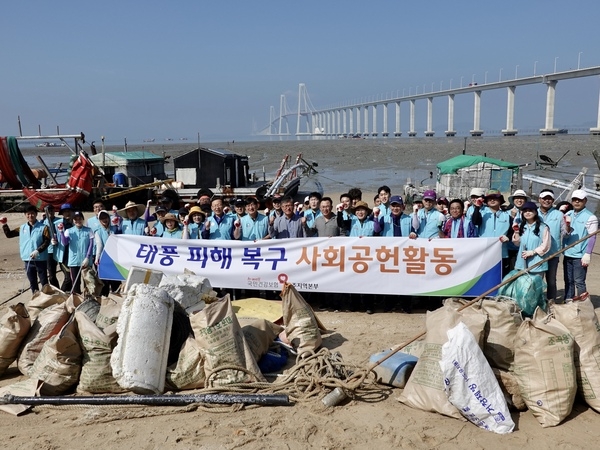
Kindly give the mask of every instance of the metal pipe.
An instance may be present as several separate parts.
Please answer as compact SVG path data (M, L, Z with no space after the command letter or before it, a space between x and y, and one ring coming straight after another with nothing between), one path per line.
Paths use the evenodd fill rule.
M110 396L60 396L40 397L16 396L8 394L0 398L0 404L45 405L136 405L163 406L182 406L197 403L232 404L253 404L265 406L291 406L288 395L282 394L206 394L184 395Z
M60 139L65 139L72 138L77 139L84 140L85 137L83 133L79 133L81 134L71 135L59 135L37 136L17 136L16 139L19 140L39 140Z

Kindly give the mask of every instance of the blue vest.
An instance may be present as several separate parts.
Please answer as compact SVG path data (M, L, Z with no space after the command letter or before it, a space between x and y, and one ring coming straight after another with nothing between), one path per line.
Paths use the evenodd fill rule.
M575 213L575 211L569 211L566 216L571 216L571 227L572 229L571 234L565 236L563 240L563 246L566 247L578 240L589 234L585 226L589 218L593 216L595 217L593 213L585 207L579 213ZM586 240L563 252L565 256L573 258L582 258L585 253L588 241Z
M384 216L379 218L380 223L382 227L382 232L379 234L382 236L395 236L394 229L399 226L393 223L394 217L390 214ZM403 213L400 216L400 222L399 229L402 237L408 237L411 231L411 217Z
M352 220L351 225L349 237L357 237L364 236L366 237L374 235L374 222L367 218L361 223L359 219L356 216L352 216L351 219Z
M435 208L427 211L423 208L418 210L419 228L415 231L419 238L438 238L439 236L440 226L445 222L445 216Z
M232 239L233 223L235 219L233 215L223 214L223 215L219 225L212 214L205 220L210 222L209 236L208 239L219 239L230 240Z
M550 230L551 242L549 253L552 254L556 253L561 247L562 236L561 235L561 230L564 218L564 214L560 211L553 207L545 214L538 207L538 213L540 217Z
M87 225L86 226L95 232L101 226L99 220L97 216L92 216L94 217L90 217L87 221Z
M42 221L36 221L34 225L32 226L27 222L20 227L19 236L19 240L20 256L23 261L30 261L30 254L38 248L44 240L43 233L46 226ZM43 250L35 260L44 261L48 260L48 254L47 250Z
M311 209L309 209L300 214L302 216L306 218L306 225L310 228L314 228L314 222L316 218L322 215L320 209L315 212Z
M391 215L391 207L384 204L379 204L381 205L377 206L380 210L380 216L387 216ZM404 237L404 234L403 235Z
M482 222L479 228L479 237L499 237L503 235L506 235L510 227L510 213L505 211L499 210L495 213L485 205L481 210ZM502 258L508 258L508 242L502 243Z
M53 257L57 262L62 263L64 262L64 258L67 253L68 246L64 246L61 239L60 240L60 235L57 227L59 223L62 223L64 226L63 232L72 227L73 227L73 224L61 218L59 218L54 221L56 233L56 237L58 244L54 247L53 252Z
M137 235L144 235L144 229L147 223L142 219L137 217L133 222L129 219L123 219L121 226L122 234Z
M161 237L165 238L180 239L182 238L183 232L181 229L177 228L173 230L168 230L166 227Z
M528 251L533 250L542 244L543 238L545 231L548 227L546 224L542 223L539 230L539 237L534 234L535 224L530 225L526 223L523 229L523 233L520 239L520 244L515 264L515 269L521 270L526 268L525 260L521 257L521 253L526 250ZM532 266L545 258L534 252L534 256L527 259L527 267ZM544 272L548 270L548 263L544 261L544 263L532 270L531 273Z
M199 239L200 237L200 231L203 225L204 224L190 223L188 226L188 231L190 240L191 239Z
M77 267L81 266L88 252L90 242L93 246L93 233L90 228L83 226L81 228L73 227L68 230L69 243L68 260L67 265L70 267Z
M259 240L264 238L268 233L269 219L264 215L258 212L256 219L252 219L248 214L242 217L241 222L241 240L245 241L254 240Z

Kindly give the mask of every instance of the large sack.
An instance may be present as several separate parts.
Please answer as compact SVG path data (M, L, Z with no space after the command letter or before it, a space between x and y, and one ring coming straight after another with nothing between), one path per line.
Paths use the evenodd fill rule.
M15 361L21 343L28 333L31 326L31 322L27 311L23 303L9 306L8 310L0 319L0 376L4 373L9 366Z
M81 358L82 354L77 337L77 327L75 322L72 317L58 334L53 336L45 342L43 347L39 355L35 361L29 373L30 378L40 380L42 383L40 390L40 394L51 396L60 395L68 391L78 383L81 366Z
M283 288L281 295L282 299L283 321L287 338L297 352L300 357L304 354L309 354L315 352L320 346L322 342L322 338L318 322L313 310L298 292L292 284L286 283Z
M160 282L159 287L163 288L168 291L171 296L185 309L196 306L198 311L204 307L204 296L209 295L212 290L210 282L207 278L190 273L185 273L172 276L163 276Z
M523 320L521 314L521 310L515 301L506 297L499 297L495 298L486 298L476 305L487 315L488 319L484 332L484 341L483 352L491 366L505 370L509 370L514 361L514 340L517 331Z
M524 316L531 317L538 306L539 307L546 310L546 298L544 290L545 284L541 276L527 273L520 276L511 282L504 285L498 290L498 295L512 298L522 310ZM504 277L503 282L518 274L520 270L512 270Z
M121 313L117 322L118 342L111 355L111 366L113 375L121 387L139 394L160 394L164 392L165 378L173 318L174 300L164 289L145 284L138 283L133 285L127 292L127 297L123 304Z
M508 406L516 409L520 411L524 411L527 410L527 406L522 398L518 383L514 373L493 367L491 368L504 394Z
M246 341L256 361L258 361L268 352L271 345L284 328L276 324L265 319L243 318L238 318Z
M69 294L49 284L45 284L41 290L34 293L30 301L26 305L32 324L42 310L56 304L65 302L68 298Z
M573 358L573 337L565 326L551 316L546 314L542 309L537 308L532 319L527 318L519 328L515 341L515 352L514 371L524 400L530 410L543 427L555 426L562 422L571 412L577 388L576 383L576 374Z
M96 326L89 316L80 310L77 310L74 315L79 331L79 341L83 352L81 373L77 390L78 393L92 393L96 394L105 393L117 393L126 391L117 382L112 374L112 370L110 362L112 352L117 343L116 323L102 330Z
M190 336L184 343L179 352L179 356L177 362L167 367L166 378L166 386L172 390L177 390L200 389L204 387L206 379L204 365L205 365L203 352L194 337Z
M100 280L98 274L93 266L89 266L82 269L80 275L82 280L83 290L83 294L86 298L91 297L95 298L101 296L101 292L104 286L104 282Z
M209 384L222 385L237 383L245 383L259 381L265 381L249 346L246 341L237 318L233 311L228 294L220 300L207 305L203 310L190 316L191 323L195 338L203 352L205 357L204 367ZM233 367L224 370L223 367Z
M459 411L449 402L445 390L443 376L439 363L442 356L442 345L448 341L447 331L456 326L461 320L465 323L478 342L482 339L484 327L487 320L486 316L481 311L470 307L458 313L456 306L453 302L446 302L444 306L432 312L428 311L426 317L426 328L427 332L424 349L413 371L399 400L409 406L428 411L436 412L459 419L463 418Z
M460 322L457 326L447 331L448 341L442 347L442 357L440 363L445 382L445 387L450 403L456 407L466 419L483 429L500 434L512 433L515 425L511 417L501 389L484 355L473 336L464 323Z
M577 383L579 392L589 406L600 412L600 325L589 297L582 301L574 301L563 304L554 304L551 308L551 312L559 322L567 328L575 340L574 353L574 358L577 377Z
M101 330L116 323L120 314L125 298L118 294L111 293L108 297L102 297L100 304L100 309L96 318L95 321L96 326Z
M402 352L419 358L423 352L425 348L426 343L425 339L422 339L414 341L402 348L401 347Z

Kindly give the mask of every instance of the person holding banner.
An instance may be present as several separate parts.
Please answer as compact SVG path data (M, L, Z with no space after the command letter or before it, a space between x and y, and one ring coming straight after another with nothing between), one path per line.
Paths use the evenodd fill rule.
M371 210L366 202L362 201L357 201L354 205L354 215L350 215L348 220L343 220L343 211L338 211L337 218L338 226L347 232L349 237L366 237L375 235L375 225L374 220L378 220L377 215L370 219ZM376 214L379 214L378 209Z
M223 200L220 198L214 198L211 202L211 207L213 214L208 217L207 218L204 223L204 228L201 232L202 239L209 239L213 240L217 239L232 240L234 239L233 232L235 217L229 214L225 214L224 211Z
M286 196L282 199L281 206L284 215L276 218L271 216L269 220L269 234L272 239L299 238L305 237L303 228L300 216L296 215L294 209L294 202L292 196Z
M464 204L462 200L458 199L453 199L449 204L449 208L450 218L444 224L442 231L444 238L464 238L469 237L468 234L469 223L464 214Z
M246 213L239 221L239 225L238 227L234 221L234 238L238 240L247 241L252 241L269 238L269 219L264 215L258 212L259 203L257 199L253 197L246 198Z
M184 222L184 226L182 239L198 239L201 237L200 234L203 224L206 218L205 214L199 206L192 206L190 209L188 219L186 219L190 222L186 227Z
M512 241L518 248L517 256L514 269L523 270L541 261L550 249L551 240L549 227L542 221L538 213L537 205L533 202L527 200L520 208L521 219L520 223L514 222ZM543 277L548 268L548 263L544 262L530 271L531 274L539 275Z
M304 211L299 213L303 220L302 221L308 229L314 229L314 225L316 218L321 215L320 207L320 203L322 199L322 195L318 192L313 192L308 195L309 201L309 208ZM308 234L308 236L318 236L315 234Z
M304 230L306 235L310 237L316 236L323 237L331 237L340 235L340 229L338 225L336 216L333 212L333 206L332 204L333 200L329 197L323 197L320 202L319 206L320 210L320 214L315 218L313 226L311 228L304 222Z
M390 198L389 205L390 214L379 214L379 218L375 220L374 227L375 232L382 236L409 237L411 233L411 217L403 213L405 208L402 197L394 195Z

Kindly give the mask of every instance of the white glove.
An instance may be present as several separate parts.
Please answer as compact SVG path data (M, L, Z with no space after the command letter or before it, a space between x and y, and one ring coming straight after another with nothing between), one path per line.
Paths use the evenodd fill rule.
M52 238L51 240L51 244L55 246L58 245L58 240L56 238Z
M36 258L40 255L39 254L38 250L34 250L30 255L30 259L38 259Z
M587 267L590 265L591 261L591 254L585 253L581 259L581 263L583 267Z
M224 207L223 210L224 213L227 214L230 212L230 208L228 207Z
M508 238L506 235L502 235L499 237L499 241L503 243L508 242L509 239Z
M206 220L205 223L205 230L209 230L211 225L211 224L210 220Z
M337 211L342 212L344 208L344 204L342 203L340 203L336 205L336 207Z
M420 207L416 204L414 204L413 207L413 212L416 213L418 212L419 208Z
M152 204L152 200L150 198L147 202L146 206L147 206L148 209Z
M264 215L268 215L270 211L269 208L265 208L264 213Z
M380 209L378 207L374 207L372 211L373 211L373 213L374 217L378 217L380 212Z

